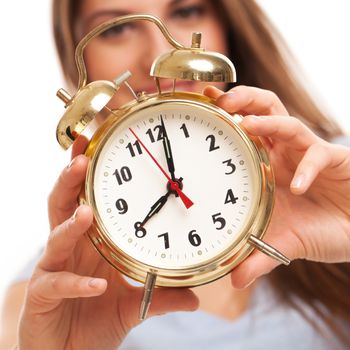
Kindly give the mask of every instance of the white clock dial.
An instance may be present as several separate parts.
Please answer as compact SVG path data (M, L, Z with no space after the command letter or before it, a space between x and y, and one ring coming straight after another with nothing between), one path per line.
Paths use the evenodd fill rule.
M93 193L98 215L104 230L117 247L133 258L144 264L165 269L179 269L201 264L217 256L237 243L238 237L247 224L257 203L260 191L255 181L257 169L249 150L237 132L228 122L202 107L177 103L166 103L160 108L153 106L145 110L137 111L114 128L100 150L95 167ZM169 173L162 140L162 129L159 116L162 115L170 142L175 166L176 179L182 178L183 192L195 203L187 210L180 198L170 193L164 206L140 228L141 224L153 205L168 192L168 181L128 128L133 130L167 173Z

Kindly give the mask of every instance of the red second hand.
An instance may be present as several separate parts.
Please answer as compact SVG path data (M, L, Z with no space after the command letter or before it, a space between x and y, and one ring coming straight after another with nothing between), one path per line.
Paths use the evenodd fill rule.
M155 163L165 176L169 182L170 184L171 189L176 191L182 201L187 209L189 209L193 204L193 203L182 191L179 187L178 183L172 180L162 167L150 152L140 139L136 134L130 127L129 129L134 136Z

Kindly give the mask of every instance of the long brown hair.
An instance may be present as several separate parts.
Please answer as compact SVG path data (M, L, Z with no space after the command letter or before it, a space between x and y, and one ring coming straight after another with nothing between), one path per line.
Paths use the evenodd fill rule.
M299 118L323 138L329 140L342 134L340 127L320 110L300 83L292 69L296 64L278 32L254 0L221 0L214 3L226 25L230 55L238 73L239 84L254 86L273 91L277 94L291 114ZM289 267L280 266L271 273L267 277L282 302L293 306L312 323L297 300L306 303L344 343L350 346L350 339L335 319L343 320L350 323L350 263L332 264L318 263L301 260L295 260ZM78 1L62 0L53 0L53 12L54 34L63 71L68 82L75 85L77 81L77 74L74 59L74 49L76 44L74 36L74 26L76 19Z

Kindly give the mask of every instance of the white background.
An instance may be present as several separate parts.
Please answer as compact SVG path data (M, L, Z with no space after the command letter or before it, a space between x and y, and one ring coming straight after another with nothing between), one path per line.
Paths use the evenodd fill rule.
M51 36L51 22L50 1L36 1L18 0L2 2L0 6L1 52L0 77L1 125L0 144L1 228L0 263L0 300L9 282L44 243L48 234L46 211L47 196L59 172L68 162L69 154L61 150L55 139L55 127L63 111L63 105L55 96L57 89L63 86ZM309 87L313 89L320 102L343 126L346 130L350 131L349 101L350 93L348 85L350 81L350 39L349 2L344 0L282 0L259 0L270 15L285 37L308 77Z

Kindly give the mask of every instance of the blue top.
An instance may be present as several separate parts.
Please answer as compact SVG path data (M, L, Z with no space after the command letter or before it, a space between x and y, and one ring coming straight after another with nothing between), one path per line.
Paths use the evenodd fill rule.
M251 300L249 308L236 320L230 321L202 311L188 312L177 312L149 318L131 331L122 344L119 349L126 350L165 350L197 350L226 350L230 349L249 350L279 349L284 350L325 350L346 349L315 315L308 305L302 305L303 311L321 327L322 336L293 308L285 306L278 302L276 296L266 280L258 281Z

